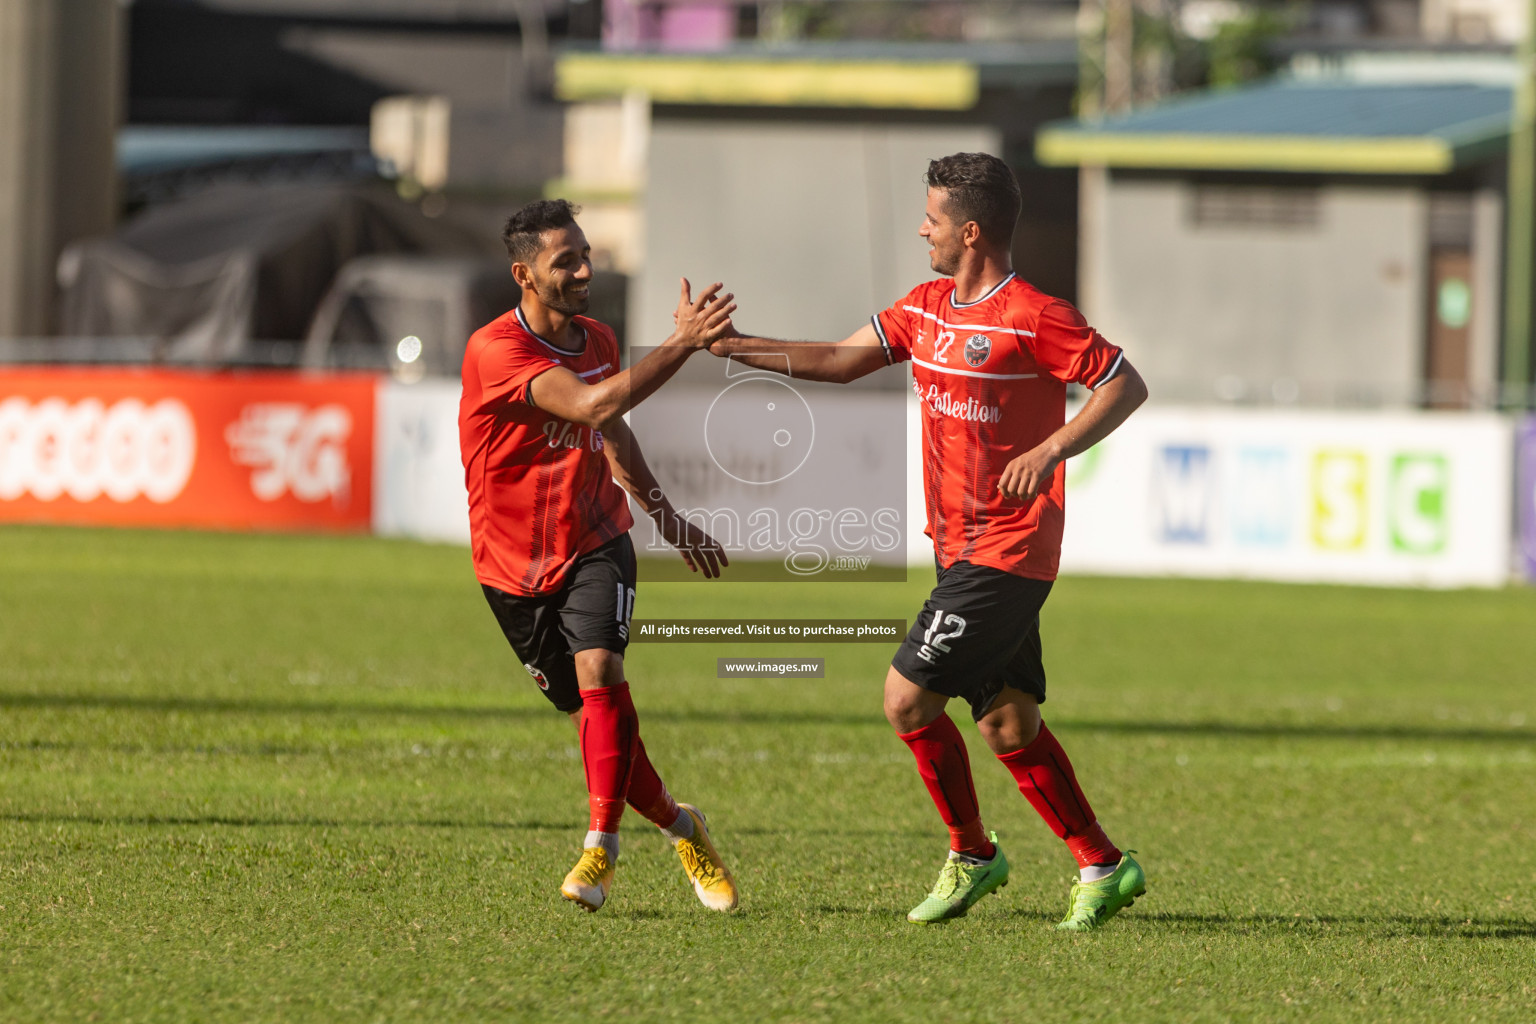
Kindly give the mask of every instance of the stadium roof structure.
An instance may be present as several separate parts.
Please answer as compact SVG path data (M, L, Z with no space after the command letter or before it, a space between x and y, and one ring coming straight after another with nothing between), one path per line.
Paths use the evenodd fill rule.
M556 59L555 92L560 100L577 101L611 98L637 89L660 103L723 106L833 107L920 110L967 110L975 106L984 88L1014 89L1045 85L1071 85L1077 78L1076 42L1069 39L1010 44L898 44L816 43L782 46L743 46L724 51L703 53L567 50Z
M1339 81L1284 80L1250 87L1218 91L1095 122L1073 121L1049 123L1036 136L1036 158L1047 166L1093 165L1128 168L1405 175L1439 175L1504 154L1510 131L1512 92L1507 86L1469 83L1366 83Z

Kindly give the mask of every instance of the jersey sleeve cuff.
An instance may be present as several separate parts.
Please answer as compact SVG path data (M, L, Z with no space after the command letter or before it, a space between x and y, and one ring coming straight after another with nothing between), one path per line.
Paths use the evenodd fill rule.
M1122 366L1124 358L1124 353L1122 350L1107 372L1094 384L1090 388L1090 390L1096 390L1114 378L1119 372Z
M894 364L894 354L891 346L887 338L878 314L871 316L871 322L873 326L881 345L888 365Z

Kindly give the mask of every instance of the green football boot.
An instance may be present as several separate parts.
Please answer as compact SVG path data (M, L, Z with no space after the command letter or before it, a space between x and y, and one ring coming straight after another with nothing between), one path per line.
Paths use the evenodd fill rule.
M907 918L909 922L924 924L934 923L965 916L970 908L984 896L1008 885L1009 863L999 847L993 858L984 864L970 864L952 851L942 869L935 885L925 900L908 913ZM996 847L996 836L993 832L989 837Z
M1069 910L1066 918L1057 925L1057 929L1071 931L1091 931L1100 927L1122 909L1131 905L1146 892L1145 876L1141 866L1129 855L1137 851L1126 851L1114 872L1105 878L1092 882L1077 881L1071 888Z

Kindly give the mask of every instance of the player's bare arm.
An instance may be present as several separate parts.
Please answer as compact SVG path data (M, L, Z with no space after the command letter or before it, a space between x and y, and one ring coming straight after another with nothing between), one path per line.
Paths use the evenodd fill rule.
M529 395L534 405L565 420L602 430L656 391L671 378L691 354L707 347L731 329L730 317L736 306L730 293L720 294L721 283L712 284L694 300L688 280L683 278L674 332L657 348L633 366L597 384L586 384L578 375L563 367L553 366L529 384Z
M1038 446L1012 460L1005 468L999 480L998 489L1006 497L1029 501L1047 484L1058 465L1066 459L1086 451L1113 432L1144 402L1148 394L1144 381L1129 361L1123 360L1119 372L1110 380L1094 390L1079 413Z
M862 328L840 342L787 341L745 336L732 330L710 344L709 349L716 356L729 357L755 368L784 372L787 364L789 375L799 379L839 383L847 383L888 365L888 360L872 325L867 323Z
M616 419L603 428L604 450L615 479L655 523L663 538L678 550L691 571L700 572L707 578L719 578L721 568L729 565L725 552L718 542L696 525L678 514L647 464L637 440L623 419Z

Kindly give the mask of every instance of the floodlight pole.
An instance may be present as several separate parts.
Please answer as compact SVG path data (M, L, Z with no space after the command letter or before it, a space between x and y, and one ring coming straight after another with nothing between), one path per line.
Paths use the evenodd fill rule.
M1508 165L1504 345L1502 407L1527 409L1531 400L1531 361L1533 306L1533 253L1536 249L1536 0L1527 0L1528 24L1518 52L1519 77L1513 95Z

